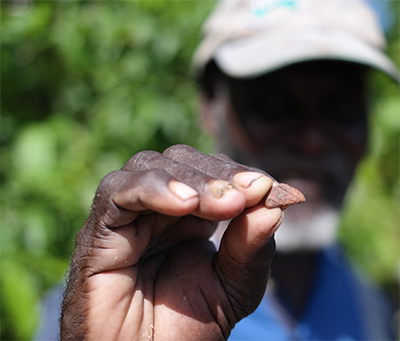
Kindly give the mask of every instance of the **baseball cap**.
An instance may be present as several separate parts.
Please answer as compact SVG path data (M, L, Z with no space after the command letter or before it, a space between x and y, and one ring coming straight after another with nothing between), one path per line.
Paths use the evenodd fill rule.
M397 67L384 52L386 43L377 18L371 8L363 0L220 0L203 26L203 39L195 52L192 62L193 71L200 77L207 63L213 60L221 70L229 76L241 78L254 77L294 63L305 61L327 59L360 63L380 70L400 82L400 77Z

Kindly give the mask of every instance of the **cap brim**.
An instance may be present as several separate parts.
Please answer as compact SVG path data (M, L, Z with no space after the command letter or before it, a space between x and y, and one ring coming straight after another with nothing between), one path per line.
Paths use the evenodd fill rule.
M286 31L279 34L265 34L246 39L238 40L221 45L215 52L213 57L218 66L229 76L241 78L254 77L294 63L318 59L330 59L361 63L379 70L387 74L395 80L400 83L400 76L396 65L381 51L350 35L341 32L324 30L304 30Z

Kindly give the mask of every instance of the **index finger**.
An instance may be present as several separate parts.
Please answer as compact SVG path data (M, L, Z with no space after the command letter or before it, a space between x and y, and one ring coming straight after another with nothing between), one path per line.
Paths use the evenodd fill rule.
M258 203L262 196L268 193L265 203L266 208L279 208L283 209L292 204L300 203L305 201L303 194L296 189L286 184L280 184L270 175L262 170L237 163L225 155L221 154L217 155L207 155L190 146L184 145L175 145L165 150L163 155L176 161L184 163L214 177L236 184L238 189L246 195L246 207L250 207ZM255 186L251 185L256 181Z
M132 172L156 169L165 171L176 180L189 186L195 190L199 195L199 205L197 209L190 213L201 218L217 221L231 219L241 213L246 206L246 201L244 195L230 182L212 176L186 164L178 162L154 151L145 151L137 154L128 161L124 168L125 171Z

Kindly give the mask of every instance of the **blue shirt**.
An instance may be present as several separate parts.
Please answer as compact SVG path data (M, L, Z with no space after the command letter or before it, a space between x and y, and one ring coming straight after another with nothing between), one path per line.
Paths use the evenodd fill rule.
M321 251L318 258L317 271L317 277L311 295L304 312L299 321L294 321L285 311L273 293L268 289L264 299L254 313L237 324L231 334L230 341L259 340L393 340L390 329L391 314L385 301L378 291L349 266L339 247L335 246Z

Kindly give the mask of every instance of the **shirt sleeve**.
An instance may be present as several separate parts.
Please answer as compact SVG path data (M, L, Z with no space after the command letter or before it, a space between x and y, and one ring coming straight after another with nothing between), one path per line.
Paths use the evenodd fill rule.
M33 340L36 341L54 341L59 340L59 332L60 326L59 322L61 314L61 306L63 294L63 289L64 289L62 285L58 285L51 290L44 298L41 305L41 322L37 332Z

